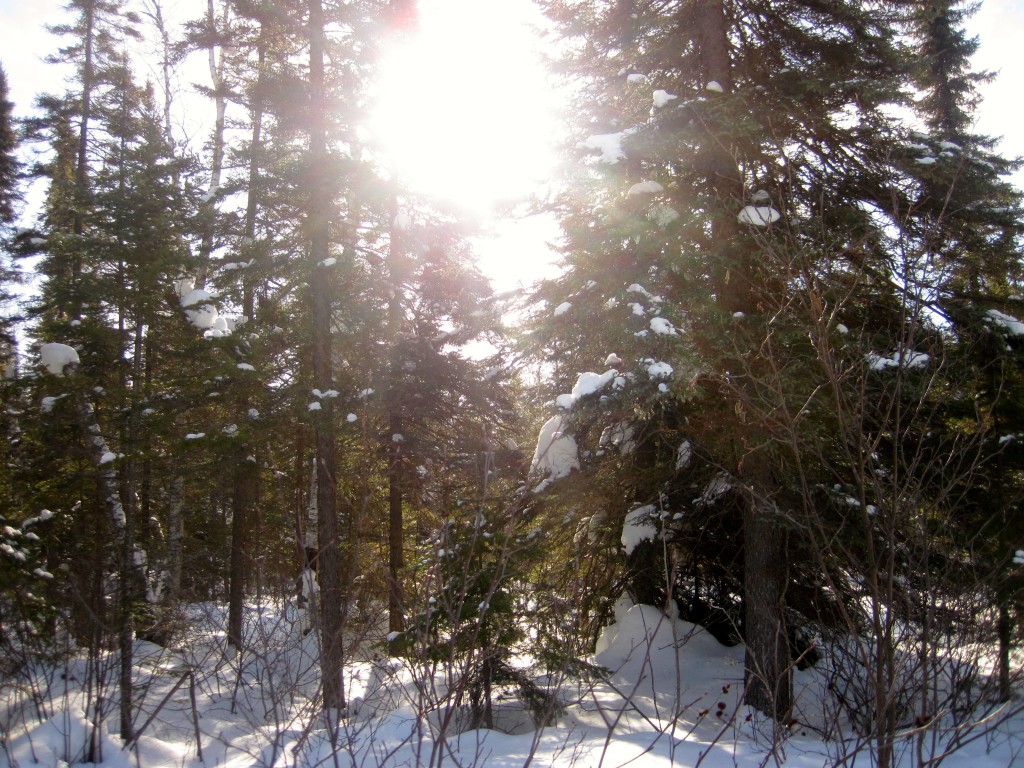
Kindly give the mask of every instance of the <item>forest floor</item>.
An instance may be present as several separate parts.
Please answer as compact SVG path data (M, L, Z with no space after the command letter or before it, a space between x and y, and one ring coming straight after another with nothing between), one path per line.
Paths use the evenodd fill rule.
M225 655L224 608L202 605L190 608L186 638L173 650L138 641L135 659L137 740L126 749L118 737L115 655L93 662L75 655L57 665L37 666L0 690L0 764L62 766L89 758L111 768L286 766L355 766L362 768L413 766L569 767L592 768L673 765L713 768L772 765L803 767L875 765L872 740L857 736L859 714L833 705L836 677L825 661L795 674L796 705L784 739L773 738L772 722L743 704L743 647L724 647L699 626L668 618L649 605L620 610L617 621L605 629L589 662L604 671L575 678L535 675L541 705L531 712L517 696L495 694L490 729L474 727L468 692L457 685L458 670L440 663L383 658L365 643L361 659L347 665L348 710L342 719L319 712L316 633L303 634L303 619L292 606L249 608L246 625L248 653ZM906 728L895 745L898 766L937 764L975 768L1024 765L1024 718L1017 700L1001 707L981 704L969 713L939 717L926 728Z

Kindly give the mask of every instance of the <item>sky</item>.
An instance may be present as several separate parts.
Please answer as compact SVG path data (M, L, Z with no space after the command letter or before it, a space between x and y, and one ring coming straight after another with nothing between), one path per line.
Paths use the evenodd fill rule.
M540 18L530 0L420 0L420 23L417 37L395 40L381 67L382 102L368 129L389 149L395 171L406 184L447 199L481 224L485 234L475 241L482 267L502 290L553 273L553 254L546 244L558 236L553 222L538 219L510 220L495 214L499 205L520 199L541 187L554 172L557 96L545 81L530 24ZM1024 26L1023 0L985 0L968 27L982 42L975 60L976 68L1000 73L983 91L984 101L978 113L978 130L1004 139L999 149L1007 156L1024 156L1024 111L1019 87L1024 80L1024 59L1018 50ZM62 85L43 60L59 43L42 25L63 20L60 0L0 0L0 61L6 69L17 115L26 113L38 91L59 91ZM195 17L205 12L204 0L163 0L167 17ZM193 56L192 68L179 74L179 82L187 92L193 82L207 82L202 62ZM182 135L201 136L205 127L185 119L182 107L177 122ZM444 115L444 119L425 119L424 115ZM1024 171L1017 182L1024 185Z

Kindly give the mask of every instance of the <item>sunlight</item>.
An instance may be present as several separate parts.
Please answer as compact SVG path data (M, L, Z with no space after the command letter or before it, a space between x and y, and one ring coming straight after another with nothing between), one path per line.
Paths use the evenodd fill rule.
M555 156L552 144L556 130L554 99L536 50L535 36L528 23L534 8L525 0L421 0L418 28L397 35L384 54L377 91L379 100L369 126L371 135L404 184L421 193L441 199L479 214L487 214L495 205L529 195L551 172Z

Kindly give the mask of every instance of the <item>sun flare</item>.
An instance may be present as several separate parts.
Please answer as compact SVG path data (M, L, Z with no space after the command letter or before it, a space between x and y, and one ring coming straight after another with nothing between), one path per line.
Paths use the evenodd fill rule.
M395 36L385 50L376 89L377 103L370 125L370 134L403 184L417 191L483 214L499 203L524 197L549 175L554 162L553 136L556 130L554 97L536 51L536 40L527 18L532 6L524 0L421 0L418 27Z

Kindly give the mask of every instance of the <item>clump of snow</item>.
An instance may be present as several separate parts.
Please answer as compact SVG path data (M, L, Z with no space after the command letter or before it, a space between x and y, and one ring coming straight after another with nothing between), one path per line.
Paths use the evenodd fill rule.
M349 423L353 423L358 420L358 416L354 413L349 413L346 417L346 421Z
M218 317L218 312L210 293L203 289L196 289L192 288L180 296L180 303L184 310L187 318L195 327L201 330L215 329Z
M571 302L565 301L558 305L554 310L553 315L556 317L560 316L568 311L572 306Z
M668 93L667 91L659 89L653 92L653 106L657 109L666 106L669 102L678 98L676 95Z
M674 372L673 368L669 363L656 361L649 359L645 361L646 370L651 379L667 378L671 378Z
M643 84L647 82L647 75L640 73L631 73L626 76L627 83L632 84Z
M110 451L105 451L102 455L99 461L100 465L114 462L118 458L117 454Z
M692 459L693 449L690 441L684 440L678 447L676 455L675 470L678 472L688 467Z
M741 223L755 226L764 227L780 220L781 214L771 206L757 206L747 205L742 209L738 215L738 219Z
M574 401L571 394L559 394L555 400L555 406L560 409L565 410L571 409Z
M718 473L711 479L699 498L694 500L694 503L701 506L706 506L712 504L724 495L733 487L732 478L728 473L723 471Z
M635 427L627 421L621 421L617 423L604 428L599 439L599 444L602 448L613 447L618 449L621 455L627 455L631 453L635 447Z
M645 505L632 510L626 515L620 539L628 557L641 542L655 540L658 535L658 529L654 521L657 515L657 509L652 505Z
M197 433L189 433L185 435L184 439L187 441L197 440L205 437L205 432L199 432Z
M835 329L838 333L842 335L846 335L849 333L849 329L846 325L842 323L838 323L835 327Z
M76 365L80 363L79 355L73 347L60 343L47 343L40 346L40 361L44 368L53 375L63 376L66 367L70 365Z
M650 327L653 332L660 335L677 335L677 331L670 321L662 317L653 317L650 322Z
M664 191L664 187L659 183L652 180L641 182L631 186L627 193L627 197L643 196L660 194Z
M598 392L612 382L618 372L614 369L610 369L602 374L590 372L586 372L579 374L577 381L572 390L571 397L574 402L581 398L589 396Z
M393 226L399 230L409 230L412 226L412 218L405 212L398 212L393 219Z
M1013 563L1016 565L1024 565L1024 550L1020 549L1015 551L1013 558Z
M664 228L679 218L680 214L670 206L661 204L654 207L651 212L651 218L660 226Z
M636 302L632 302L628 304L631 310L633 315L640 316L644 316L646 311L646 310L642 304Z
M596 134L590 136L580 144L581 148L600 151L599 161L608 164L614 164L627 157L622 147L623 132L607 134Z
M663 297L652 294L644 287L637 283L633 283L627 287L626 291L632 293L639 293L649 300L654 303L661 303L664 301Z
M929 156L924 157L916 158L916 162L921 165L928 166L935 164L937 162L936 158Z
M337 259L334 257L328 257L320 262L320 266L325 268L333 266L337 263Z
M571 471L580 467L577 444L572 436L563 433L564 417L556 416L548 420L542 427L539 434L535 451L531 464L531 471L547 475L551 481L567 476Z
M605 366L617 366L622 364L622 361L616 353L610 353L607 357L605 361Z
M238 363L236 367L240 370L253 372L255 370L254 366L248 363Z
M990 309L986 311L986 322L996 326L1010 335L1015 336L1024 336L1024 323L1014 317L994 309Z
M705 89L706 91L716 93L723 93L724 89L721 84L714 80L707 82Z
M309 411L318 411L322 410L322 406L320 402L315 401L309 403L307 407Z
M889 356L885 356L874 353L868 354L866 358L870 368L876 371L881 371L900 367L911 368L925 367L931 358L928 354L911 350L896 351Z

